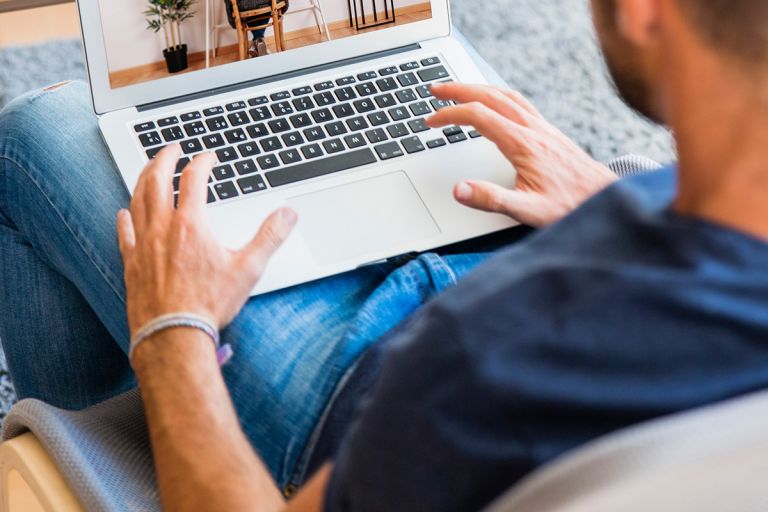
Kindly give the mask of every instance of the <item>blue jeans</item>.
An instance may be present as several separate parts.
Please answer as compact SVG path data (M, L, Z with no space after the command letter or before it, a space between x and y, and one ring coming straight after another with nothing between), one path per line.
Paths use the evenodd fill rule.
M101 139L86 85L75 81L57 89L35 91L12 102L0 114L0 336L19 398L33 397L63 408L83 408L114 396L137 385L126 355L129 341L122 267L115 230L116 211L129 205L129 195ZM486 260L488 248L479 248L475 253L443 255L431 253L366 268L251 299L222 334L223 341L232 344L236 355L222 371L243 429L281 487L303 480L302 468L313 448L309 442L337 387L367 348L426 302Z

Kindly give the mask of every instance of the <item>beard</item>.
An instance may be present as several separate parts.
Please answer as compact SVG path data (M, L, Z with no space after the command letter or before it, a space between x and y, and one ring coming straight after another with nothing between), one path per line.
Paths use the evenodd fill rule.
M650 82L644 74L640 50L622 37L617 26L615 7L615 0L592 0L593 14L598 36L611 80L621 98L630 108L653 122L659 123L663 122L653 109L652 92Z

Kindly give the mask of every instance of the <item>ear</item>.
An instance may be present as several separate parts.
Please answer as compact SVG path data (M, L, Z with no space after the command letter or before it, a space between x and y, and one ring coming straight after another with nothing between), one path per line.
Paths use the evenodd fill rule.
M638 46L646 46L656 38L658 29L660 23L661 7L660 2L668 1L670 0L616 0L616 26L619 32L624 38Z

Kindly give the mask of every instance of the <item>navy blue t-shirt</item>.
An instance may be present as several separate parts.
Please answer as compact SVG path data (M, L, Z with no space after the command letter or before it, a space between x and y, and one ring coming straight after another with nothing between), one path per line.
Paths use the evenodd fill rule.
M768 387L768 244L718 225L674 214L669 207L675 190L675 169L668 169L615 184L559 223L498 254L455 287L422 309L390 340L377 379L363 401L338 452L326 499L326 511L461 511L481 509L537 466L597 436L641 421Z

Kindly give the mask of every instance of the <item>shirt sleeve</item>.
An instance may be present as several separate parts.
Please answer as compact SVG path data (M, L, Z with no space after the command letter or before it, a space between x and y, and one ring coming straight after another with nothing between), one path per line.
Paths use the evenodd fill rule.
M330 512L373 511L478 510L509 487L516 475L522 475L530 469L531 463L512 421L482 383L461 343L462 330L447 311L442 310L433 304L414 317L409 326L393 339L376 384L363 404L339 451L325 501L325 510Z

